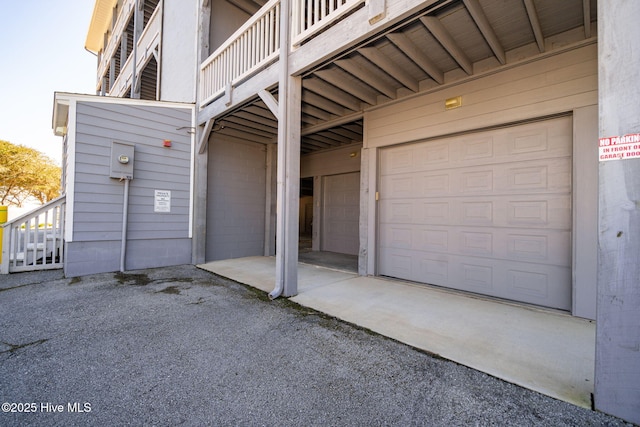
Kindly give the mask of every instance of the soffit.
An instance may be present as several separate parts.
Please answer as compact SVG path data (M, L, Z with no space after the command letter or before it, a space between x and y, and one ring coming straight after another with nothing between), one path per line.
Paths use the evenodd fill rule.
M108 29L111 23L113 10L119 0L96 0L90 24L85 43L85 48L90 51L96 53L102 48L104 40L104 34Z

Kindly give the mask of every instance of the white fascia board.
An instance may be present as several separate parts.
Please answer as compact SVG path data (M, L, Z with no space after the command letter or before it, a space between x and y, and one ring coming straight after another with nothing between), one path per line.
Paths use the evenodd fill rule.
M170 108L182 108L194 110L196 105L193 103L166 101L159 101L145 100L125 98L106 96L83 94L78 94L61 92L57 92L56 95L61 99L73 100L77 102L89 102L115 104L138 106L163 107Z

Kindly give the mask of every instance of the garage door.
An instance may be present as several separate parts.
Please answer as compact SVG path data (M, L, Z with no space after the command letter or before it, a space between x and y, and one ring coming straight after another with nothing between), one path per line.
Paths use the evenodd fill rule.
M572 121L569 116L443 139L399 146L382 150L380 155L379 198L379 273L383 275L566 310L571 308L571 185Z
M322 250L327 251L355 255L359 252L359 173L349 173L323 177L323 190L322 233L321 246Z

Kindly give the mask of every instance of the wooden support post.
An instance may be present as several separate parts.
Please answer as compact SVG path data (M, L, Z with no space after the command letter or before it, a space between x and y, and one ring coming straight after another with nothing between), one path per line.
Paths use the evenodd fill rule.
M288 55L291 46L290 39L289 22L290 0L281 0L281 31L279 97L279 107L277 169L277 214L276 237L276 289L269 296L273 298L277 297L280 292L284 296L292 296L297 294L298 241L300 166L300 133L302 78L290 75Z
M197 147L194 156L194 202L192 245L192 263L201 264L206 261L206 234L207 224L206 220L207 210L208 172L208 140L214 121L212 117L204 126L199 126L195 121ZM200 64L209 54L209 35L211 8L209 1L203 1L198 16L198 44L197 63ZM199 73L196 73L196 88L198 85ZM201 100L196 99L196 107ZM198 108L193 113L197 115Z
M297 294L297 274L299 227L300 146L301 94L302 82L301 78L288 76L285 91L281 86L279 92L281 94L278 133L277 193L277 215L276 256L276 281L283 287L282 296L292 296Z

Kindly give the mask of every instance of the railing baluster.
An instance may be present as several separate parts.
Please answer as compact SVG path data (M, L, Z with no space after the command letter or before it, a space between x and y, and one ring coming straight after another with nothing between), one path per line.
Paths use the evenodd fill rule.
M293 41L293 45L299 45L306 40L340 18L346 13L365 2L365 0L294 0L293 12L294 11L293 21L297 23L294 26Z
M233 83L253 72L259 67L263 66L267 60L273 60L279 46L277 45L278 35L273 33L275 29L279 28L279 0L271 0L223 45L204 61L201 67L201 82L200 89L201 105L205 105L214 98L221 95L229 82Z
M64 261L64 225L65 197L63 196L48 203L29 214L16 218L2 225L6 238L4 242L9 250L4 253L8 256L3 257L0 272L6 273L57 268L62 268Z

